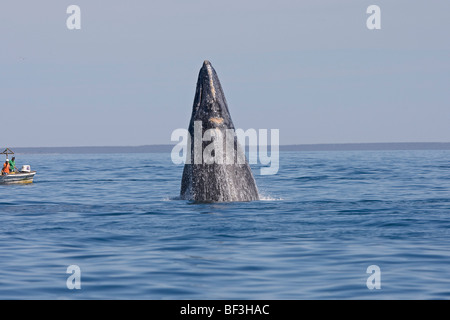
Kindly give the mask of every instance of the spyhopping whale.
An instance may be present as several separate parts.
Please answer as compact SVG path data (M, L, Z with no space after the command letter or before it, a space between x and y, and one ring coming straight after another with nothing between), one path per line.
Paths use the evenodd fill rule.
M235 128L230 115L222 87L214 69L209 61L205 61L199 73L189 129L190 153L188 152L181 183L180 199L191 200L198 202L226 202L259 200L258 189L243 149L238 142L235 132Z

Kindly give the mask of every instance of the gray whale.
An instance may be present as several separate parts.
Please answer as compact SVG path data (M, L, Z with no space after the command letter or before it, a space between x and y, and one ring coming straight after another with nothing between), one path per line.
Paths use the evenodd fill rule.
M205 61L199 73L191 118L188 130L191 138L190 149L184 168L181 184L180 199L189 200L199 202L227 202L259 200L259 195L255 180L243 150L234 134L235 128L231 118L221 84L214 69L209 61ZM202 156L208 145L216 141L223 141L219 144L223 149L225 154L230 154L233 161L220 163L214 162L209 164ZM217 140L216 136L208 140L197 140L197 144L192 142L196 133L201 133L202 138L207 130L223 135L227 139ZM210 154L216 157L217 149ZM199 153L195 151L200 151L200 158L196 158ZM230 131L234 135L230 138Z

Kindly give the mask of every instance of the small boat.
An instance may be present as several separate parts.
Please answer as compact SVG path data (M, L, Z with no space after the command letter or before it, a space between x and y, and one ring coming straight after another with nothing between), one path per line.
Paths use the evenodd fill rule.
M20 172L8 174L9 175L0 175L0 185L7 184L23 184L32 183L34 177L36 173L36 171L24 172Z
M24 165L20 171L12 172L8 174L2 175L0 175L0 185L9 184L25 184L32 183L35 175L37 171L31 171L31 169L29 165ZM1 153L0 154L5 154L8 159L9 154L13 154L15 153L8 148Z

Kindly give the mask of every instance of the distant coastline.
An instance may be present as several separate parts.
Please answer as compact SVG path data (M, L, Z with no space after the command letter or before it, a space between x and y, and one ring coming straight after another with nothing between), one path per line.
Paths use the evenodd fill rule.
M425 143L412 142L408 143L353 143L331 144L310 144L280 145L280 151L356 151L409 150L450 150L450 142L440 143L435 142ZM175 145L165 144L163 145L127 146L111 146L69 147L11 147L15 152L21 154L91 154L126 153L170 153Z

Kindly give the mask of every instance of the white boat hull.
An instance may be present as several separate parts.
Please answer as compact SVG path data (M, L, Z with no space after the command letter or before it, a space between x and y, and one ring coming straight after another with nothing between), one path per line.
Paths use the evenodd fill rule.
M33 171L28 173L22 173L24 172L19 173L4 175L0 175L0 185L5 184L23 184L32 183L34 177L37 171Z

